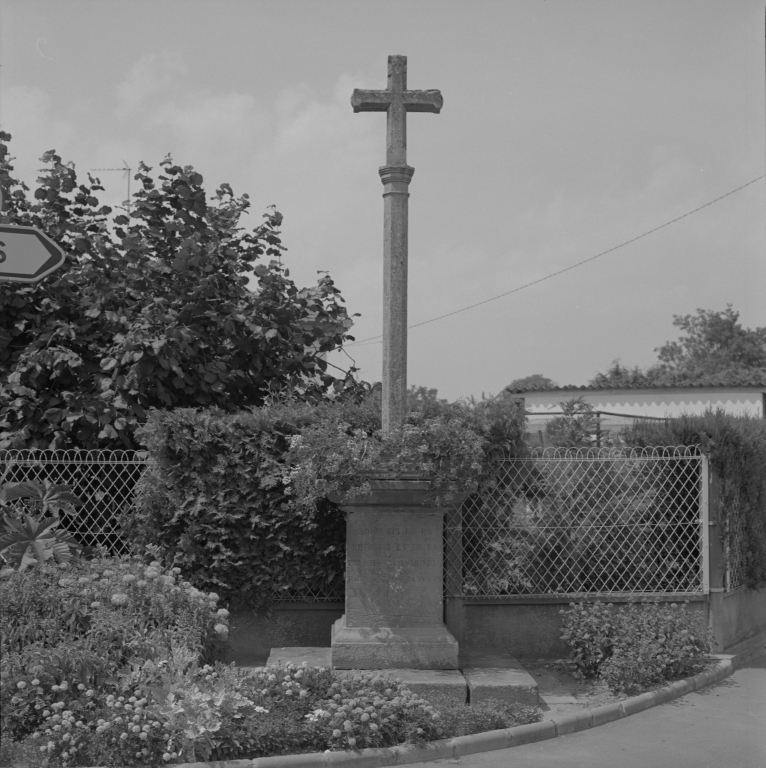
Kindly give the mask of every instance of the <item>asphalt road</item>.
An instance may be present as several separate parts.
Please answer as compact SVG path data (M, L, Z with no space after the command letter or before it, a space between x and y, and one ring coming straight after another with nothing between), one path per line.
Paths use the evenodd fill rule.
M458 765L464 768L656 768L766 768L766 655L735 671L733 675L702 691L689 694L673 701L617 721L585 731L533 744L437 762L445 766ZM425 767L435 763L420 763Z

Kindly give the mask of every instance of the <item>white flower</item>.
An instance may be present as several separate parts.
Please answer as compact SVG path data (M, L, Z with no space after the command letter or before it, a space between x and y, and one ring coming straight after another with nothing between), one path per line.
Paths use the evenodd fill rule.
M114 593L111 597L111 603L118 606L125 605L128 601L128 595L123 593Z
M217 610L216 614L218 617L225 618L229 617L230 613L227 609L223 608L221 608Z
M40 685L40 681L36 678L31 681L31 685L36 686Z
M214 631L218 634L224 637L228 635L229 630L227 626L219 623L214 626Z

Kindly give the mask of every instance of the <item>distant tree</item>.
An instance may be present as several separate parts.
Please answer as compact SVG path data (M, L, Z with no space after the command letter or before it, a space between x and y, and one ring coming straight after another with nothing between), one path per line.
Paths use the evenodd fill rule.
M622 366L619 360L614 360L606 373L598 373L590 380L589 384L593 386L604 388L617 387L631 387L652 386L659 382L658 378L651 368L650 371L643 371L637 366L630 368Z
M509 384L505 389L522 389L545 388L554 388L558 386L554 381L540 374L535 374L522 378L516 379Z
M551 445L568 448L587 447L594 445L597 439L599 425L597 416L592 405L586 402L582 396L560 403L563 414L552 419L547 423L545 428L547 441Z
M429 388L422 386L411 385L407 391L408 408L412 409L418 405L438 402L447 403L447 399L438 398L438 391L434 388Z
M280 213L266 213L266 221L247 234L238 222L250 205L246 194L236 199L229 184L222 184L208 205L201 175L190 166L175 166L169 156L160 164L159 187L148 173L152 170L141 162L136 176L141 188L134 196L130 216L116 215L110 222L111 207L100 206L95 192L104 188L89 175L89 185L78 185L74 168L50 150L40 159L50 167L39 180L32 202L27 197L28 187L13 178L8 150L9 134L0 132L0 183L6 203L7 223L37 226L66 250L67 261L59 270L36 284L0 282L0 448L138 448L133 431L146 420L148 408L215 407L228 411L259 405L281 392L306 401L361 396L370 388L354 378L355 368L339 379L331 375L322 354L343 344L353 323L331 278L324 274L313 288L297 288L281 262ZM258 278L254 291L247 286L250 271Z
M615 361L605 373L599 373L588 383L598 387L677 385L706 382L731 385L750 380L757 374L766 380L766 328L744 329L738 321L739 315L729 304L724 311L697 310L696 315L674 316L673 324L685 333L676 341L671 341L656 349L659 361L645 370L638 367L628 368Z
M739 315L730 304L721 312L698 309L696 315L674 316L674 325L680 328L686 335L655 350L658 354L660 370L675 375L680 375L692 378L742 370L766 369L766 327L753 329L743 328L738 321Z

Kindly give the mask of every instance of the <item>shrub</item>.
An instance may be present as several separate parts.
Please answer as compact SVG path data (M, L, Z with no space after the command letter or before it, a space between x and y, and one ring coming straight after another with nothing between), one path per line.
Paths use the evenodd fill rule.
M589 604L570 604L571 611L559 611L565 618L562 625L561 637L569 647L570 656L574 662L577 674L586 679L596 677L605 661L611 656L616 626L614 615L609 604L597 602Z
M634 693L645 689L650 685L699 672L706 666L712 638L701 615L694 614L674 603L664 607L656 603L644 603L612 611L612 604L594 603L588 605L571 603L571 610L559 612L565 617L562 628L562 638L567 643L578 674L587 678L601 678L613 692Z
M695 674L705 668L712 640L701 616L693 614L671 602L669 607L647 606L640 608L633 606L622 612L619 618L612 654L601 666L600 677L615 692L635 693L664 681Z

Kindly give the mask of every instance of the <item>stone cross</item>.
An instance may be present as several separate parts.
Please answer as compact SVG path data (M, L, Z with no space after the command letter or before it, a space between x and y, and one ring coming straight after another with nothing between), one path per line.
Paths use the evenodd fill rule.
M408 186L415 169L406 164L406 112L428 112L439 113L443 104L443 98L438 90L406 90L407 56L388 56L388 88L382 91L354 89L351 101L354 112L373 111L387 112L387 144L386 165L378 170L384 185L384 277L383 320L382 425L385 434L402 427L406 414L407 376L407 281L408 259Z

